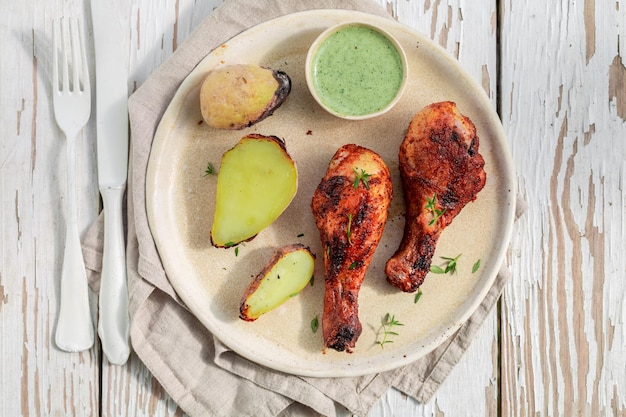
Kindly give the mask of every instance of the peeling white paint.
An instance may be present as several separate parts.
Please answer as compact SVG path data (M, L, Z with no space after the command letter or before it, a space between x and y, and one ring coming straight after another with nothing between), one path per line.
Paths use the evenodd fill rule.
M461 62L469 74L483 86L495 108L498 103L518 174L518 189L530 208L515 226L510 258L513 276L501 302L500 329L495 311L490 315L468 351L429 404L420 404L392 389L373 409L370 416L427 415L498 415L498 406L506 416L577 414L617 416L626 414L626 165L626 78L622 59L626 46L626 9L619 0L609 5L597 0L504 2L479 2L464 0L376 0L400 21L431 37ZM52 115L49 93L48 60L50 19L65 14L86 15L84 1L64 3L27 0L19 3L3 1L8 16L0 32L8 47L1 49L0 79L15 81L2 84L0 115L0 231L0 346L0 415L88 415L102 407L103 414L167 416L181 412L135 356L124 368L104 364L100 375L101 354L96 350L78 356L59 352L50 341L54 326L62 237L57 231L63 223L61 208L63 168L58 163L63 145ZM164 0L113 0L123 27L128 27L129 87L132 92L180 45L191 31L222 1ZM98 212L98 192L88 185L94 182L94 125L92 120L81 142L81 224L84 229ZM577 372L582 365L589 369L582 375ZM495 42L501 32L500 51Z

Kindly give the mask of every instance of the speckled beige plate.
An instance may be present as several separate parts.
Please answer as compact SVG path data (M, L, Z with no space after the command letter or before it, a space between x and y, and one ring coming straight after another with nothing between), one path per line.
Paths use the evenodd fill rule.
M500 123L483 92L445 51L420 34L393 21L361 13L334 10L297 13L261 24L232 39L208 55L182 84L162 120L155 137L147 175L148 219L170 282L195 316L226 345L246 358L273 369L305 376L354 376L387 370L411 362L429 352L461 326L477 307L492 284L505 255L514 218L514 189L512 164ZM441 236L433 263L440 264L440 256L460 255L456 275L428 275L423 286L421 299L414 304L415 294L402 293L385 281L384 264L399 244L403 228L403 199L397 160L398 148L410 120L425 104L452 99L476 124L481 141L480 150L486 161L487 183L474 202L468 205ZM323 272L320 240L310 209L310 199L336 149L346 143L355 143L371 148L383 156L393 174L394 198L385 232L363 284L359 301L363 331L352 355L324 349L321 328L313 334L310 323L316 315L322 322ZM339 22L358 19L380 25L394 35L404 47L410 64L409 82L401 102L388 114L368 121L346 121L327 114L314 102L305 85L304 62L308 46L324 29ZM299 170L299 186L296 198L280 218L252 241L231 249L213 249L210 238L217 175L204 176L208 162L219 171L222 154L249 132L282 137ZM240 63L257 63L287 72L293 81L291 96L271 117L244 131L217 131L202 124L199 106L199 84L208 70L219 66ZM238 319L239 300L244 289L278 247L296 242L307 243L318 256L314 284L275 310L250 323ZM402 324L392 342L381 348L381 318L391 312ZM475 274L471 268L479 258L482 266Z

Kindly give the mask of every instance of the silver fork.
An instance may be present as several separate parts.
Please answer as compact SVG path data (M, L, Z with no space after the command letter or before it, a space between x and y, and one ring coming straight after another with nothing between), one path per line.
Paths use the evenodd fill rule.
M75 144L78 134L88 121L91 113L91 89L85 48L80 21L76 18L64 18L53 21L53 103L55 119L66 137L66 156L67 162L66 189L66 228L65 245L60 288L60 301L55 339L57 346L61 349L71 352L83 351L90 348L94 341L94 331L90 311L88 286L80 242L77 219L75 175Z

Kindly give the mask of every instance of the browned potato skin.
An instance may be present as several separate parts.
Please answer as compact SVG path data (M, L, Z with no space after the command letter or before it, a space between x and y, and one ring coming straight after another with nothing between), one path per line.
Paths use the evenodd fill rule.
M248 311L249 307L247 303L248 298L257 290L263 279L275 265L277 263L286 255L292 252L305 249L315 260L315 256L311 251L309 247L299 243L298 243L285 246L278 249L270 260L256 276L245 290L241 298L240 305L240 318L245 321L251 322L257 319L248 315Z
M273 73L274 77L279 84L279 88L275 93L271 102L267 106L265 110L257 120L249 123L247 127L259 122L272 115L276 109L280 107L286 99L291 91L291 80L287 73L283 71L278 70L274 70Z
M287 151L286 147L285 142L284 140L274 135L264 135L255 133L251 133L247 135L244 137L251 138L252 138L260 140L265 140L272 141L279 145L284 152L286 153Z

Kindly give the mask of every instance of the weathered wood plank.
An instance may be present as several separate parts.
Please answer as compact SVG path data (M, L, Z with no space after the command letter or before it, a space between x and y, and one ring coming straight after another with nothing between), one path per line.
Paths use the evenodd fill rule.
M461 63L465 70L482 86L496 108L497 82L497 54L496 35L497 12L495 3L482 2L478 8L476 4L452 0L416 2L382 0L380 4L387 5L388 10L401 22L428 36L444 48ZM489 315L468 351L429 404L420 404L410 398L405 397L392 390L382 398L372 411L372 415L390 416L409 415L438 416L446 415L455 416L463 415L474 416L496 416L498 408L498 363L497 316L495 311Z
M626 210L625 73L623 60L625 8L619 0L609 5L593 0L578 2L499 2L500 24L496 4L469 5L460 0L432 0L421 2L378 0L400 20L425 33L452 53L485 89L494 104L501 102L502 117L519 174L519 188L530 209L516 227L510 256L514 277L504 296L500 317L491 314L473 345L430 404L420 405L391 390L376 406L371 415L496 415L501 401L501 415L626 415L626 283ZM1 1L6 17L0 25L0 35L9 42L0 50L0 127L1 253L0 276L0 415L99 415L128 415L167 416L183 414L134 355L125 367L109 366L97 347L80 355L58 351L53 342L62 254L64 181L63 142L53 118L49 96L50 20L63 14L88 16L87 3L43 3L27 0L20 3ZM190 0L137 1L130 4L117 0L124 27L129 27L130 89L134 89L183 42L186 36L221 0L197 3ZM92 120L79 144L79 194L87 197L78 205L83 230L99 209L95 187L95 130ZM498 372L498 317L501 321L501 376ZM498 29L501 34L500 63L495 53Z
M78 8L64 10L53 4L29 1L18 3L2 1L3 19L0 30L4 45L0 50L0 138L0 187L2 198L0 209L1 234L0 245L0 415L97 415L99 407L99 354L96 348L77 354L62 352L54 344L54 340L65 221L65 141L53 118L50 96L51 19L62 15L62 11L72 15L78 15ZM79 226L82 231L93 220L98 208L97 190L90 186L96 175L91 160L94 154L93 124L82 132L77 145L78 201Z
M514 277L503 298L502 320L503 414L512 416L531 415L626 415L626 342L624 329L626 284L623 279L626 271L624 182L626 150L624 116L624 70L620 53L623 49L625 11L620 2L610 4L589 0L582 2L502 2L502 115L518 170L520 191L529 203L529 210L517 227L512 250Z

